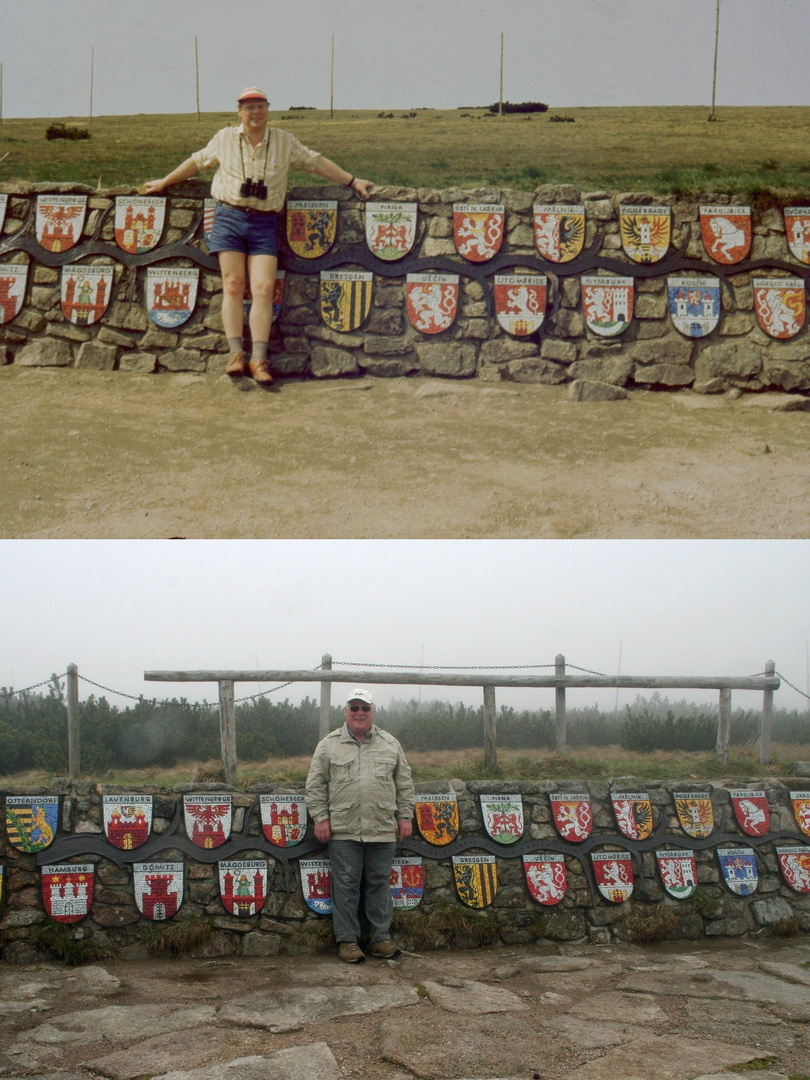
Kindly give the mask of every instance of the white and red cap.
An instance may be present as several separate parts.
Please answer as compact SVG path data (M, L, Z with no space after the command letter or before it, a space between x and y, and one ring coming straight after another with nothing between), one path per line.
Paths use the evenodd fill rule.
M238 104L248 100L259 100L267 102L268 99L265 93L257 87L253 86L251 87L246 87L241 93L238 99Z

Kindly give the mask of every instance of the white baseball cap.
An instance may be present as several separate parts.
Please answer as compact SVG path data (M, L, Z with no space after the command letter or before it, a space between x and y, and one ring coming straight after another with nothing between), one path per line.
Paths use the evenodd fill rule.
M369 691L363 688L354 688L346 700L346 704L356 700L362 701L370 705L374 704L372 696Z

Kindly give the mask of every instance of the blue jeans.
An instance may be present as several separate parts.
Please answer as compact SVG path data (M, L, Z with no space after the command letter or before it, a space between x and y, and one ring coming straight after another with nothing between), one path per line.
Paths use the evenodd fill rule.
M358 942L360 936L359 911L361 895L366 917L370 925L370 943L389 939L393 910L390 883L392 865L397 843L365 843L357 841L331 839L329 845L332 880L332 899L334 935L337 942Z
M224 251L235 251L250 255L263 255L278 256L277 223L277 214L247 213L218 202L214 214L214 220L207 244L209 250L212 254Z

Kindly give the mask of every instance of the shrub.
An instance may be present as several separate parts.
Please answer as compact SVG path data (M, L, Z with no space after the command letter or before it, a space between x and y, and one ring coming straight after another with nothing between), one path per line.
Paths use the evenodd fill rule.
M512 103L505 100L502 104L502 110L504 114L509 113L525 113L546 112L549 106L545 103L528 101L520 103ZM489 112L497 114L500 110L500 103L494 103L489 106Z
M60 139L75 140L89 139L91 136L87 129L75 127L69 127L60 122L54 122L48 128L46 132L46 140L53 140Z

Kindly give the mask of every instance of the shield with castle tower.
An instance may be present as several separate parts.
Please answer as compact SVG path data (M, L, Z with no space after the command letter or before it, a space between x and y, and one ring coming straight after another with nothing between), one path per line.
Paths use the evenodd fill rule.
M64 923L75 923L84 918L89 912L92 903L94 890L94 869L93 864L43 865L41 878L43 901L46 913L56 921Z
M99 321L108 306L113 282L113 266L104 266L80 264L67 264L61 268L61 308L66 319L75 325L88 326Z
M192 315L196 301L199 278L199 268L161 267L147 267L146 294L146 305L149 316L160 328L173 329L185 323Z
M267 894L268 878L268 869L267 860L234 860L222 861L218 864L219 872L220 897L225 908L230 914L239 917L248 917L258 914L264 906Z
M133 881L135 902L139 912L151 921L164 921L173 917L181 906L183 897L184 866L182 862L146 862L133 864Z
M103 795L103 821L105 834L112 845L122 850L133 850L144 844L150 835L153 809L153 796L141 794Z
M0 265L0 325L14 319L21 309L23 302L27 282L28 264L18 264L9 263Z
M162 197L130 196L117 196L115 203L115 241L121 249L132 254L141 254L156 247L160 239L164 227L166 200Z
M667 286L669 309L673 323L680 333L692 338L699 338L708 335L718 324L720 312L720 280L713 276L688 276L680 277L672 276L667 278Z
M331 882L331 868L330 859L301 859L299 863L303 896L305 901L309 908L319 914L332 915Z
M304 838L307 826L307 815L305 795L278 795L274 794L260 796L260 808L262 827L265 837L276 846L283 847L293 846L301 842Z

